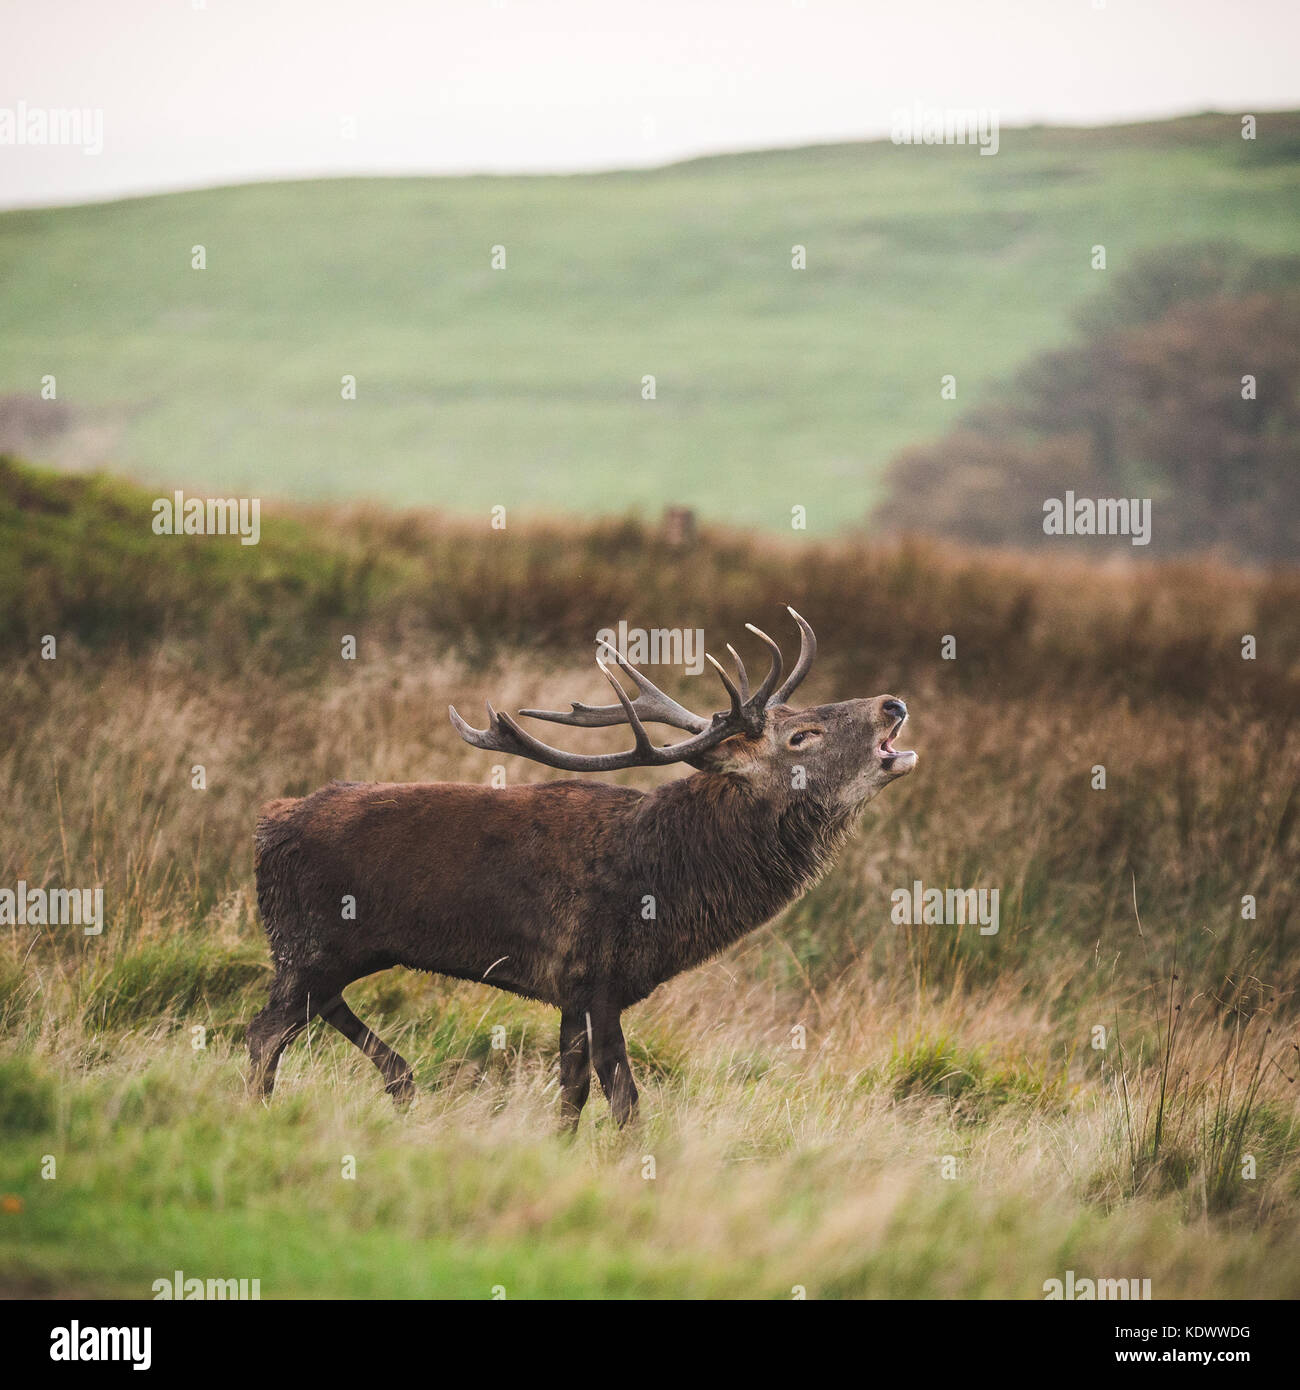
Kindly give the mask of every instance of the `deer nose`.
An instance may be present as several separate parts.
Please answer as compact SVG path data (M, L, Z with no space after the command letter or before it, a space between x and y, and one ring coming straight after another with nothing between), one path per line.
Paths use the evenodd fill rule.
M882 709L885 713L897 720L901 720L907 718L907 709L905 704L900 700L892 697L884 701Z

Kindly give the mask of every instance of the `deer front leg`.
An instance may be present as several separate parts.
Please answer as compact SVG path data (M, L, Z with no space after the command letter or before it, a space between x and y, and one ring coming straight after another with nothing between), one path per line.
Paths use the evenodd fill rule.
M583 1010L562 1011L560 1037L561 1122L563 1129L569 1132L576 1130L582 1110L587 1100L590 1087L590 1059L587 1011Z
M632 1077L618 1012L601 1010L592 1013L592 1042L594 1066L617 1124L622 1127L634 1116L639 1094Z

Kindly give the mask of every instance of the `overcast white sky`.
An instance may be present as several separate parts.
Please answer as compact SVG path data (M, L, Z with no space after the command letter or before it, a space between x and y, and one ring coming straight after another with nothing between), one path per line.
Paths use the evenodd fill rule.
M359 173L582 170L662 163L699 153L888 135L892 111L901 107L976 107L995 111L1003 127L1037 121L1091 124L1201 110L1256 111L1300 106L1300 0L691 0L82 0L0 0L0 110L81 107L103 112L103 153L0 143L0 206L76 201L154 190L283 177Z

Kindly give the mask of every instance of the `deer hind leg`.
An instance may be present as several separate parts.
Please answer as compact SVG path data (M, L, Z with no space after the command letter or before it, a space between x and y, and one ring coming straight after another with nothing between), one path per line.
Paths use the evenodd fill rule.
M343 1000L341 994L337 994L321 1006L320 1013L322 1018L362 1051L373 1063L385 1080L385 1089L400 1109L410 1105L415 1095L413 1072L407 1061L386 1044L358 1018Z
M638 1093L632 1076L624 1039L617 1012L602 1012L592 1014L592 1044L595 1069L617 1124L622 1128L633 1116L637 1105Z
M269 1097L273 1091L277 1067L283 1051L304 1029L316 1011L312 1004L313 992L298 974L283 971L277 974L272 984L268 1005L254 1017L247 1032L251 1066L249 1080L250 1089L254 1095Z
M568 1132L575 1131L590 1091L590 1056L587 1013L583 1010L562 1011L560 1036L561 1126Z

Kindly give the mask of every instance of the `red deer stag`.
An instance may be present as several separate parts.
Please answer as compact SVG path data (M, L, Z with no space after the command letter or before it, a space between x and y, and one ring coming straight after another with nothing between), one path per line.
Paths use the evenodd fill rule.
M253 1089L270 1094L279 1056L314 1015L330 1023L372 1059L399 1105L414 1094L412 1069L347 1007L341 991L360 977L397 965L485 983L559 1008L561 1112L567 1126L577 1126L594 1067L619 1125L629 1120L637 1099L619 1016L665 981L717 954L777 914L824 873L866 801L916 765L916 753L893 746L908 713L902 701L887 695L795 710L786 702L811 667L817 643L810 625L790 609L802 632L799 660L784 681L781 651L771 637L746 625L770 650L770 670L753 693L734 647L738 683L710 656L731 703L727 711L700 717L668 697L611 647L607 653L639 690L633 700L599 654L597 663L617 694L617 704L595 707L574 703L569 712L522 710L529 717L582 728L630 725L635 747L620 753L581 755L550 748L489 704L487 729L474 729L449 709L457 733L473 746L580 773L686 763L697 772L647 792L580 779L500 788L454 783L368 784L336 782L304 798L274 800L264 807L255 835L258 903L276 963L269 1003L250 1024ZM662 747L650 742L647 721L683 730L690 736Z

